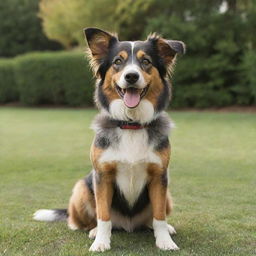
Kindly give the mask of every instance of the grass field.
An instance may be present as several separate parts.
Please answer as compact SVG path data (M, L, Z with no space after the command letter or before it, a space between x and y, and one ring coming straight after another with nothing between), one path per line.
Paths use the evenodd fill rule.
M171 180L170 187L175 203L175 209L169 221L177 229L177 235L172 238L182 250L175 252L162 252L155 248L152 231L142 231L130 234L123 232L112 232L112 250L102 255L246 255L256 255L256 115L252 113L175 112L170 112L171 117L177 122L171 138L172 143ZM59 255L74 256L96 254L87 252L92 241L88 239L87 233L80 231L70 231L64 223L40 223L32 220L32 213L39 208L51 208L66 207L73 184L90 170L89 149L94 134L88 126L97 111L93 110L54 109L0 108L0 255L48 255Z

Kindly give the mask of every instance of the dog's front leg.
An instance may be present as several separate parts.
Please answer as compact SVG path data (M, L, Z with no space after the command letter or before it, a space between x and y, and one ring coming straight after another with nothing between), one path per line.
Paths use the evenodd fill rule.
M97 224L97 232L95 240L91 246L89 251L104 251L110 249L110 243L112 224L110 218L110 210L112 201L113 191L113 181L115 169L109 166L105 166L105 168L95 171L94 176L94 180L95 196L96 202Z
M177 250L179 249L172 239L169 233L168 229L168 225L166 221L166 207L167 193L166 170L165 170L154 164L149 167L150 182L149 183L149 195L152 207L153 215L153 222L152 224L154 232L154 235L156 239L156 246L163 250Z

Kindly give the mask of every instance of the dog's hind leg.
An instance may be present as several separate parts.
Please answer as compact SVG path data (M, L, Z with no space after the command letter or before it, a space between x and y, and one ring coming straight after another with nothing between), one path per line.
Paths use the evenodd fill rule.
M69 215L68 220L68 225L70 229L74 230L78 229L82 229L89 230L95 227L96 227L96 220L95 201L94 197L87 184L85 180L79 180L75 185L73 189L72 195L69 202L69 206L68 211Z

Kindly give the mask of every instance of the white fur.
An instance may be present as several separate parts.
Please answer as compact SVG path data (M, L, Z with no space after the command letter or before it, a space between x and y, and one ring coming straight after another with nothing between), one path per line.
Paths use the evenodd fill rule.
M169 233L168 223L165 221L156 220L154 217L153 221L153 225L154 235L156 239L156 246L161 249L164 250L177 250L179 249L172 239Z
M172 225L168 224L167 225L169 234L172 235L176 234L176 230L175 229Z
M153 104L149 101L145 99L142 99L138 106L135 108L131 109L126 107L122 99L116 99L111 102L110 105L109 109L111 117L118 120L127 120L125 121L131 120L135 122L139 122L143 124L151 122L154 118L154 109Z
M145 185L147 180L146 165L145 163L132 164L122 163L118 163L117 166L117 170L118 170L116 178L116 182L120 190L123 194L127 201L130 206L133 206L140 194Z
M33 216L33 219L39 221L44 221L51 222L56 220L56 215L54 211L55 210L40 209L36 211Z
M97 229L95 241L94 241L89 250L90 251L100 251L102 252L111 248L110 245L111 232L112 226L111 221L103 221L99 219L97 221Z
M134 52L134 47L136 42L130 42L131 46L131 51L132 61L132 65L134 62L133 58Z
M148 134L146 129L136 130L129 130L121 129L117 132L119 132L120 142L114 147L110 147L103 152L99 160L100 163L106 162L110 162L114 161L118 163L122 163L130 165L133 165L132 169L136 171L136 165L140 165L146 163L155 163L161 166L162 164L160 157L154 153L153 145L148 145ZM119 166L128 169L124 165Z
M95 239L97 232L97 227L94 228L89 231L89 238L91 239Z
M68 221L68 225L69 229L73 230L74 231L79 229L78 226L77 226L73 223L69 223Z

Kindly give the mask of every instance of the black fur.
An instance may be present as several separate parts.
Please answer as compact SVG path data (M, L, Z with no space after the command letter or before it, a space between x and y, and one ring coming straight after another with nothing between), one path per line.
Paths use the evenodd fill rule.
M122 193L119 189L117 185L114 185L114 192L112 200L112 208L119 212L123 215L131 218L133 217L142 211L145 207L149 205L150 201L149 199L148 190L147 186L145 186L134 205L130 207L127 201ZM89 189L92 194L94 194L93 181L93 170L92 172L86 176L84 180L86 185ZM96 179L100 179L100 177L96 177ZM97 175L96 171L95 174Z
M94 194L93 185L93 171L91 171L84 179L85 184L89 189L92 194Z
M168 186L168 174L166 170L162 175L161 177L161 181L163 186L166 187Z
M101 81L100 79L100 81L96 87L95 94L95 99L98 105L99 105L105 109L108 110L109 108L109 102L107 98L103 92L102 90L102 86L104 82L103 78Z
M154 120L149 124L147 129L148 135L149 144L153 144L156 151L159 151L169 146L169 141L168 136L170 131L171 125L170 121L167 115L168 114L163 114L158 117L158 118Z
M109 138L102 136L96 136L95 141L95 143L94 141L96 147L104 149L108 148L110 146L110 142Z
M134 205L131 208L129 205L127 201L122 193L117 186L115 186L114 191L114 193L112 201L112 208L119 212L123 215L131 218L142 211L145 207L149 205L150 201L149 199L148 190L147 186L145 186Z
M111 145L117 144L119 140L119 138L117 132L115 128L118 128L118 121L112 119L108 116L103 114L98 114L94 120L94 121L92 126L96 134L95 139L94 145L99 148L105 149L109 147Z
M67 209L53 209L55 216L55 220L58 221L66 220L68 217L68 213Z
M162 84L163 82L164 87L157 100L157 104L156 108L157 112L160 112L166 108L167 108L170 100L170 86L168 82L164 79L162 79Z
M163 136L158 143L157 145L156 143L155 149L156 151L160 151L169 147L170 145L168 136Z

